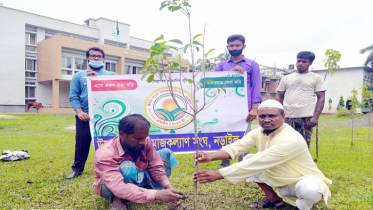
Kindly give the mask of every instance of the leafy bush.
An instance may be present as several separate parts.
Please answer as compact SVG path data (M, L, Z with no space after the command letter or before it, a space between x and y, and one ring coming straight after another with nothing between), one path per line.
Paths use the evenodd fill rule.
M344 108L340 110L336 113L337 117L351 117L352 111L353 110L348 110ZM359 117L364 115L362 113L358 114L360 113L354 113L354 117Z

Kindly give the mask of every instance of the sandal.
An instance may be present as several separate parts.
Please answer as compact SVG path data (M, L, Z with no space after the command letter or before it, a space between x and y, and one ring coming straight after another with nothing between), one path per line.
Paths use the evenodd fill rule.
M273 208L280 209L285 207L285 205L283 204L279 206L275 206L275 204L277 204L283 202L283 199L281 198L278 200L272 202L267 199L268 198L263 198L262 200L254 203L254 207L250 207L250 203L248 206L248 208L252 208L250 209L257 208ZM261 207L258 206L260 205Z

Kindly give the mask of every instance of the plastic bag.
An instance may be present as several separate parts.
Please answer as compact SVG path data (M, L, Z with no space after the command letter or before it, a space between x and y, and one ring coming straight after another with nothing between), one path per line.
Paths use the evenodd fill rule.
M19 160L26 159L30 158L30 156L27 150L17 151L2 150L2 155L0 156L0 160L7 161L14 161Z

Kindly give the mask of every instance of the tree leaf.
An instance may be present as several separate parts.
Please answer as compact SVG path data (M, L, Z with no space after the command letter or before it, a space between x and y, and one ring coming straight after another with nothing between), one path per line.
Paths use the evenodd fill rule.
M178 6L174 6L171 10L171 12L173 12L178 10L182 7Z
M191 84L194 82L190 79L188 79L188 82Z
M213 49L215 48L211 49L207 52L205 57L207 58L208 54L216 49Z
M178 53L176 57L177 61L181 62L181 55L179 54Z
M159 49L161 50L163 47L167 42L168 41L165 41L161 43Z
M196 45L196 47L198 53L199 49Z
M152 59L152 57L149 57L146 62L146 66L148 67L150 62Z
M198 45L203 47L203 45L197 41L193 41L193 44Z
M186 54L186 52L189 46L190 47L192 45L188 44L184 47L184 54Z
M226 95L226 92L225 88L221 88L224 92Z
M153 74L149 76L147 80L148 83L152 82L154 79L154 74Z
M154 61L154 63L158 64L159 62L159 56L155 56Z
M191 7L191 5L187 2L185 0L184 5L184 6Z
M160 78L161 80L163 78L163 74L159 71L157 71L158 75Z
M204 81L204 83L216 83L216 81L212 80L208 80Z
M167 58L165 52L161 53L159 56L160 60L167 60Z
M218 92L219 94L221 91L219 87Z
M153 46L152 45L150 49L156 52L159 52L159 49L157 47Z
M164 37L162 33L161 36L155 39L154 42L158 41L159 40L164 40Z
M164 7L168 6L171 2L169 1L163 1L161 4L161 6L159 10L161 11Z
M179 49L175 47L169 46L171 48L177 51L179 51Z
M194 40L200 36L202 36L202 34L198 34L194 36L193 39Z
M148 72L144 74L141 78L142 81L150 72Z
M179 44L183 44L180 40L176 39L171 39L173 40L169 40L169 42L173 42Z

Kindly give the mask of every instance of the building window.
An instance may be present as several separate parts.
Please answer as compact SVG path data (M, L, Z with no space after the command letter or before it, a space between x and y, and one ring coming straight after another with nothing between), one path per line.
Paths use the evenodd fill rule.
M67 56L62 56L61 61L61 66L62 68L66 68L71 69L72 67L72 59L74 58Z
M66 70L62 69L61 72L61 74L68 75L72 75L72 70Z
M33 87L25 86L25 97L28 98L35 98L35 87Z
M36 85L36 82L26 81L25 80L25 85Z
M36 60L26 59L25 60L25 70L34 71L36 71Z
M106 70L112 72L116 72L116 65L117 64L113 63L106 62Z
M32 52L36 52L37 48L33 46L25 46L25 50L28 51Z
M129 65L125 65L125 74L140 74L140 72L142 69L142 67L135 66Z
M74 69L83 70L83 59L79 58L74 58L75 62L75 64Z
M131 66L129 65L125 65L125 74L130 74L130 72Z
M25 99L25 104L27 104L27 102L35 102L36 100L35 99L29 100L31 99L27 99L26 101Z
M72 57L66 57L66 68L71 69L72 67Z
M84 69L86 69L87 64L86 63L85 59L68 56L62 56L61 59L61 68L62 66L61 74L67 75L71 75L75 74Z
M25 72L25 77L29 77L34 78L36 77L36 73L30 72Z
M133 66L132 70L132 74L139 74L142 68L140 67Z
M36 34L34 34L26 33L25 36L25 44L28 45L36 45Z

